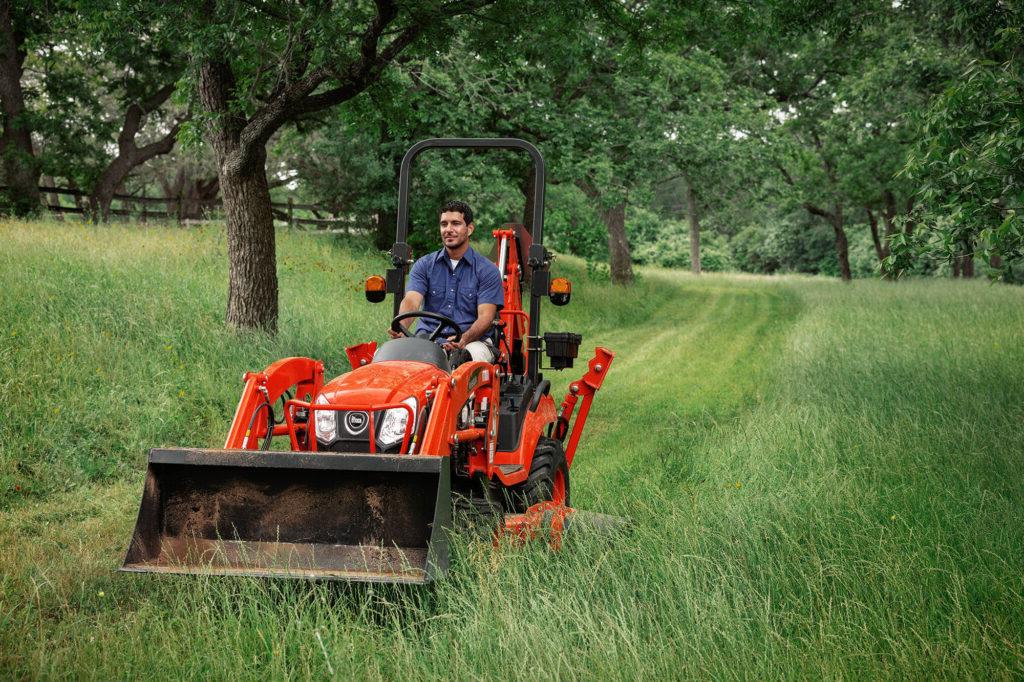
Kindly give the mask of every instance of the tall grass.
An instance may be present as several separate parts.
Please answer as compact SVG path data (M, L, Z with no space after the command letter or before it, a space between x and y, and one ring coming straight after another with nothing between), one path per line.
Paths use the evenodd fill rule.
M226 276L221 232L2 223L0 380L7 401L0 436L0 670L17 677L309 677L554 679L704 677L1018 676L1023 673L1024 487L1015 476L1024 455L1024 291L972 282L841 283L807 278L700 277L650 270L628 291L592 279L569 258L555 264L576 283L570 307L545 310L545 328L584 332L584 349L600 343L618 352L572 472L575 505L628 516L632 526L610 535L578 527L558 553L539 546L494 548L471 537L457 543L450 579L428 588L117 575L137 506L146 450L157 445L220 445L237 398L241 374L287 354L322 357L333 375L345 370L344 345L382 335L388 311L363 302L358 282L384 262L364 248L286 232L279 235L282 319L277 338L229 333L222 326Z

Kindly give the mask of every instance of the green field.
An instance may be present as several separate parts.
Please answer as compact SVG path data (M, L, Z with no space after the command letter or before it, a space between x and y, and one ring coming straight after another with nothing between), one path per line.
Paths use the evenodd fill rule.
M594 409L571 479L575 506L629 516L632 528L611 537L580 530L556 553L541 545L496 550L479 539L456 543L450 579L426 588L116 574L134 522L149 447L221 445L241 388L240 375L288 354L323 358L332 377L345 370L344 345L383 337L389 309L363 301L360 281L385 263L367 247L284 231L278 235L282 330L274 339L225 331L226 261L223 231L0 222L0 379L4 400L0 432L0 675L6 678L218 678L551 679L1005 677L1024 676L1024 484L1016 476L1024 465L1024 289L970 281L842 282L801 277L701 276L642 269L637 287L617 290L568 257L553 266L574 280L574 302L564 310L546 306L546 328L584 333L584 350L601 343L618 355Z

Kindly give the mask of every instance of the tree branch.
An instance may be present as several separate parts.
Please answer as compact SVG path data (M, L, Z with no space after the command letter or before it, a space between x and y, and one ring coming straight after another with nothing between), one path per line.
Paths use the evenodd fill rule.
M815 205L810 202L804 202L803 206L809 213L826 219L830 221L834 220L835 214L832 213Z

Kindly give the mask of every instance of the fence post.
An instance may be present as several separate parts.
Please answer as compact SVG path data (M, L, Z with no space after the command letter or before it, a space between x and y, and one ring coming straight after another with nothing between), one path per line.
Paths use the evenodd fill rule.
M289 195L287 203L287 209L288 223L289 227L294 228L293 205L293 198Z

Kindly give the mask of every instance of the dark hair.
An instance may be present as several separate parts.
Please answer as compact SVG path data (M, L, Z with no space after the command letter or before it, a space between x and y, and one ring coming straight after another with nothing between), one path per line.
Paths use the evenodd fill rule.
M444 204L439 211L439 215L448 212L461 212L464 220L467 225L473 223L473 213L469 205L462 201L456 200L451 200Z

